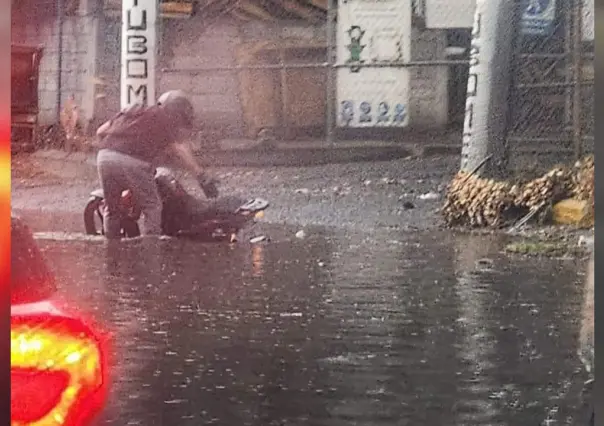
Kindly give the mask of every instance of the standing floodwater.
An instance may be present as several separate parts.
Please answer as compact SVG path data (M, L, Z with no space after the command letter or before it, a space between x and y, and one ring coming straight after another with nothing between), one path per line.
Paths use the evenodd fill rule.
M575 384L583 381L577 347L583 289L577 271L585 265L572 260L510 258L500 253L503 243L495 237L457 236L448 233L408 234L392 232L377 236L332 234L310 229L305 239L285 238L292 230L274 230L272 242L256 245L197 244L180 240L162 241L151 244L133 241L110 247L104 243L40 241L50 264L55 268L62 284L60 298L73 300L103 320L114 335L113 396L100 424L129 425L365 425L370 426L571 425L580 403Z

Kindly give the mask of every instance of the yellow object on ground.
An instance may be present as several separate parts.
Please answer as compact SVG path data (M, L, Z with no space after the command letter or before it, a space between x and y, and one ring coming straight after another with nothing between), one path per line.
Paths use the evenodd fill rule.
M581 201L574 199L566 199L559 202L553 206L553 221L558 224L565 225L576 225L588 227L593 226L593 216L591 213L590 203L586 201Z

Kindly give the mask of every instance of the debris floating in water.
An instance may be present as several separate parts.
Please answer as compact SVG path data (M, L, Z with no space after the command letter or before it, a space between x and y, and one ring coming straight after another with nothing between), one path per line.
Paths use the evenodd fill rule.
M419 196L418 198L422 200L436 200L441 197L438 194L434 192L429 192Z
M302 317L303 314L300 312L282 312L281 314L280 312L280 317Z

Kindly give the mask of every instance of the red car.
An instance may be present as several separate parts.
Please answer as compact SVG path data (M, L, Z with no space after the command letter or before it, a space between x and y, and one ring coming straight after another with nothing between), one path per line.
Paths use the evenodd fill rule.
M56 290L55 281L28 227L19 218L12 218L11 234L11 426L84 426L90 423L103 405L107 388L106 363L106 337L91 327L86 321L65 312L50 300Z

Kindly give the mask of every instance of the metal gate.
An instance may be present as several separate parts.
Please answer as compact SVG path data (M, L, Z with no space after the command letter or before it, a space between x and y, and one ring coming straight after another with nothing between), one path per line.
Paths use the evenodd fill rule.
M168 34L178 27L179 37L192 39L187 51L179 54L187 58L176 58L171 47L175 40L162 42L158 59L158 92L177 85L189 92L203 121L203 139L217 141L224 138L236 140L240 138L278 140L325 138L329 141L346 137L366 138L365 134L358 136L359 128L352 128L352 133L340 134L336 121L339 113L336 97L337 72L342 69L358 67L354 64L338 62L336 52L336 28L338 5L336 0L288 0L265 3L258 0L234 3L234 8L221 8L222 15L231 15L241 20L236 46L223 46L221 41L209 42L221 23L219 19L205 17L208 11L201 7L190 22L176 23L165 21L160 28ZM422 80L447 78L448 73L438 72L448 67L458 66L462 68L454 90L464 85L467 75L467 58L442 58L439 44L426 37L427 48L414 48L411 62L382 61L378 64L368 60L362 66L366 68L405 68L422 75ZM412 26L421 28L423 9L421 0L412 0ZM213 101L219 97L236 106L224 111L218 111L223 105ZM465 104L456 97L457 109L449 113L453 116L461 116L458 110ZM377 138L383 134L378 131L387 127L375 126L364 130L374 131ZM414 93L416 104L431 102ZM369 107L374 114L383 103L377 103ZM228 84L209 84L211 80L228 81ZM434 114L431 110L424 121L429 121ZM232 59L227 53L232 47L234 51ZM396 104L391 105L393 118Z
M585 19L593 19L593 4L591 9L580 0L536 1L522 0L518 2L518 27L515 40L512 75L512 87L510 92L507 142L512 168L524 168L532 164L521 163L522 158L542 167L576 158L593 151L594 111L594 80L593 76L594 42L585 32L583 23ZM538 28L531 28L527 23L527 11L531 13L530 7L547 7L554 3L555 11L550 22L542 20Z

